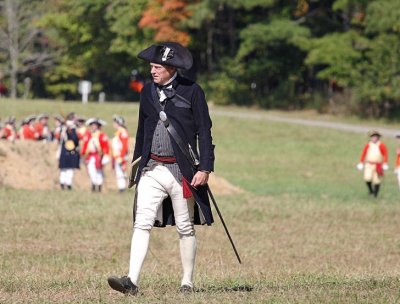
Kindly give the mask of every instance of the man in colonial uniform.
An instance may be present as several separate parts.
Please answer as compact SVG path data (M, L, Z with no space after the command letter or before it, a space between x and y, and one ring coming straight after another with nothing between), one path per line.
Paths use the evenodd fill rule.
M361 171L364 170L364 179L367 185L370 195L377 197L380 189L380 185L383 179L384 171L388 170L388 154L386 146L380 139L382 135L377 131L373 130L368 133L370 140L364 147L361 155L359 164L357 165L357 169Z
M25 140L36 140L39 138L39 134L37 132L34 127L34 123L36 119L36 116L30 115L32 116L29 116L22 121L22 123L21 127L19 131L19 138Z
M4 126L0 131L0 138L10 141L14 142L17 137L17 133L15 127L15 118L13 117L9 117L5 120L4 125Z
M57 114L54 116L55 128L51 133L51 139L54 140L59 140L61 135L62 130L64 126L65 120L61 115ZM59 153L58 154L59 156Z
M193 275L196 252L196 241L194 224L212 224L213 219L207 192L207 184L209 173L214 169L214 148L211 135L211 121L204 93L199 85L178 75L177 69L189 70L193 62L191 53L178 43L167 42L149 47L141 52L138 57L149 62L153 82L146 84L141 93L138 126L133 161L141 158L136 175L137 191L134 213L134 230L131 245L130 263L128 275L121 277L108 277L108 283L113 289L123 293L133 295L138 292L139 275L148 249L150 233L153 226L162 227L170 224L176 226L179 237L181 259L183 270L180 292L193 292ZM188 156L189 151L198 164L195 168ZM199 144L199 154L196 148Z
M77 132L79 140L83 140L84 137L90 132L86 126L85 124L86 120L86 119L82 117L78 117L76 120L76 124Z
M51 138L51 136L48 124L49 115L45 113L38 115L37 121L34 126L35 131L38 135L38 140L50 140Z
M66 188L70 191L72 189L73 179L75 169L79 169L80 165L79 145L79 141L74 122L71 120L67 120L65 124L61 128L58 138L59 142L59 163L60 175L59 180L62 191Z
M397 176L398 183L399 189L400 190L400 143L399 145L396 151L396 158L395 169L395 173ZM399 141L399 144L400 142L400 134L398 135L396 135L396 137Z
M85 157L85 162L92 185L92 191L95 192L96 190L101 193L102 185L104 180L103 173L103 166L107 164L110 161L108 137L105 133L101 131L101 127L106 123L99 119L92 118L87 120L86 124L90 127L90 133L87 133L83 139L81 155Z
M128 133L125 126L125 119L121 116L114 115L113 120L113 126L116 131L111 144L112 149L113 167L115 171L117 183L118 188L120 192L124 192L126 188L126 169L128 154Z

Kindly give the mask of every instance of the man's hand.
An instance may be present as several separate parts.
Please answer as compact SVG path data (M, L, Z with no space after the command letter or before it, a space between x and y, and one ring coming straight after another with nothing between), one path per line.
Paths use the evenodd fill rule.
M209 174L208 172L198 171L194 176L191 182L191 186L195 188L198 186L204 185L208 182Z
M382 166L382 169L385 171L387 171L389 168L388 164L386 163L385 162Z
M359 163L358 165L357 163L357 168L360 172L361 171L364 169L364 164L363 163Z

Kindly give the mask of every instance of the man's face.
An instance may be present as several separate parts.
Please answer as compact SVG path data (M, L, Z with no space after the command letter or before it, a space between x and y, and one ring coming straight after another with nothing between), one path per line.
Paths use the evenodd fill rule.
M379 136L375 135L371 137L371 141L374 143L378 142L380 138Z
M92 123L91 125L90 123L90 127L92 132L96 132L99 128L97 124L96 123Z
M176 72L176 68L170 66L157 64L155 63L150 63L151 69L151 74L153 78L154 83L162 85L168 82L175 73Z

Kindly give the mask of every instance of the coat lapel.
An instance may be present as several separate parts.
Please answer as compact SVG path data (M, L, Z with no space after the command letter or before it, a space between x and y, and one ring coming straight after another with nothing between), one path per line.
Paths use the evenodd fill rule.
M158 95L157 93L155 84L153 83L151 86L151 103L155 109L158 114L161 110L161 108Z

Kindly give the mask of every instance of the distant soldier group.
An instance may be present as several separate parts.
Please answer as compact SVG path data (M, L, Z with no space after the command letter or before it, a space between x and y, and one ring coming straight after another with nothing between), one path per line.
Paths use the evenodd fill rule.
M110 145L107 135L101 129L107 122L97 118L86 119L82 117L78 117L75 113L70 113L65 117L58 115L54 115L55 128L52 130L49 126L49 114L42 114L37 116L31 115L22 120L19 130L17 130L15 117L8 117L0 126L0 138L12 142L16 140L54 141L58 142L57 156L58 160L58 166L60 170L59 181L61 189L66 189L71 190L73 186L74 170L80 168L81 161L84 163L91 181L91 190L101 192L104 179L103 167L111 162L115 173L118 188L121 193L126 190L126 175L128 152L128 134L123 116L113 115L113 126L116 131Z

